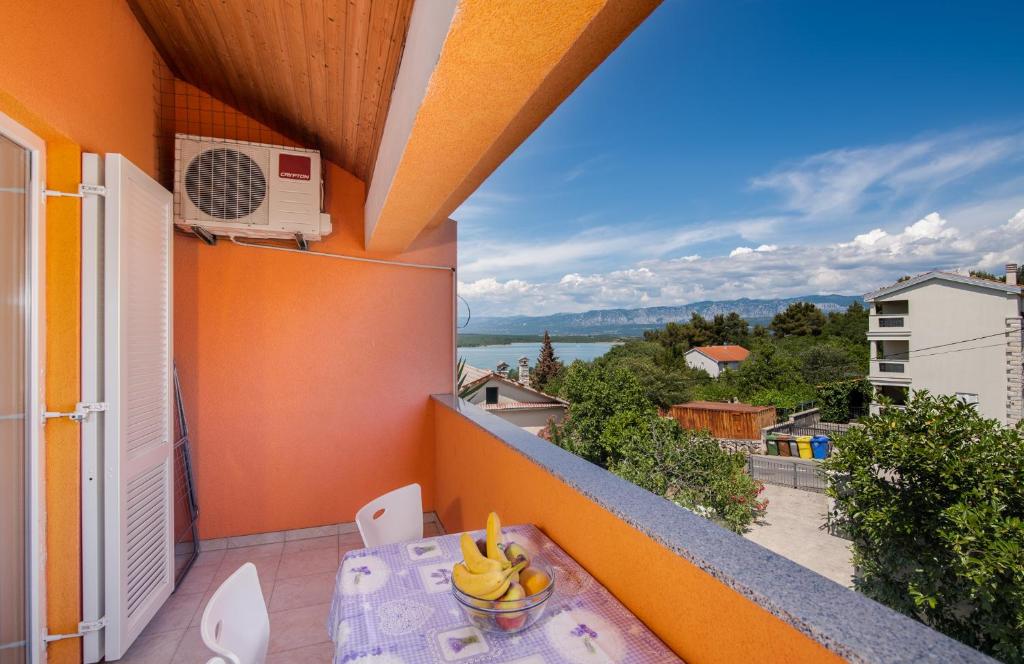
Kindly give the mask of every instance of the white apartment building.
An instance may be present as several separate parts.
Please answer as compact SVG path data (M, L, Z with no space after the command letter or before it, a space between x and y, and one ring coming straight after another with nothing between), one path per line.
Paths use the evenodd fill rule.
M869 377L877 392L888 397L897 405L903 403L911 391L927 389L930 393L956 395L968 403L976 403L980 413L1008 424L1017 423L1024 415L1024 382L1022 378L1022 288L1017 283L1017 265L1009 264L1004 281L994 281L945 272L928 272L864 295L871 308L868 333L871 359Z

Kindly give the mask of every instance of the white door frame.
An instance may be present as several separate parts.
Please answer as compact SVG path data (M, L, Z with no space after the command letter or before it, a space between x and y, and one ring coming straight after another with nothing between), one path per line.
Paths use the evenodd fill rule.
M5 114L0 113L0 134L27 150L30 155L27 265L29 273L29 297L28 374L26 422L33 426L26 426L29 448L27 457L28 475L28 564L29 568L27 620L29 639L29 661L35 664L42 662L45 654L45 506L43 413L45 368L45 318L43 314L45 291L45 198L43 194L45 173L45 141Z

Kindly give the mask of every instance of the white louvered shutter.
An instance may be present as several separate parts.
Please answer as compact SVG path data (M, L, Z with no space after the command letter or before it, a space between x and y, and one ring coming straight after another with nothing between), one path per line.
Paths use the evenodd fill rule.
M109 154L105 157L106 173L104 287L105 353L105 395L108 406L104 429L105 503L105 593L107 625L105 640L106 660L119 659L170 595L174 586L173 524L172 351L172 195L121 155Z

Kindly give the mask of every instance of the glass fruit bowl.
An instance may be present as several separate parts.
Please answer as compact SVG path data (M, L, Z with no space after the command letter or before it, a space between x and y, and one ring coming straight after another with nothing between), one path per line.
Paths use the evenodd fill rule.
M552 596L555 588L555 578L552 570L546 565L535 563L530 568L544 572L550 580L544 589L521 599L509 600L484 600L465 593L452 584L453 595L473 625L485 632L510 634L523 631L538 621L543 614L547 600Z

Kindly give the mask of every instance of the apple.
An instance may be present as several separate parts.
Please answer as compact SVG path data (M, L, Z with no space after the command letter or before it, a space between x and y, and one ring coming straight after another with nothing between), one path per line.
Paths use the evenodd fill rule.
M513 632L522 629L526 622L528 617L526 612L518 611L516 612L499 614L495 617L495 621L499 628L507 632ZM524 604L523 599L527 596L522 586L518 583L512 582L504 595L500 599L501 604L497 605L504 609L512 609L521 608Z

